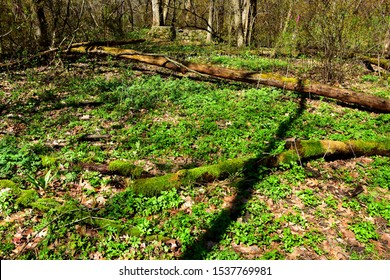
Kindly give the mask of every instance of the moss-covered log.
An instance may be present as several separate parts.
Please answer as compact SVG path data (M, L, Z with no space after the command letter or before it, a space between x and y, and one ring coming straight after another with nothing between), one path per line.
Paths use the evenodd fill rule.
M261 84L298 92L317 95L335 99L345 103L357 105L373 110L383 112L390 112L390 99L380 97L356 92L351 90L339 88L313 82L308 80L304 80L272 74L268 74L239 70L235 70L211 65L194 63L180 62L175 61L165 56L152 54L144 54L133 50L110 47L98 46L81 46L72 48L71 47L70 52L103 54L116 56L140 62L167 68L171 70L183 73L194 72L204 75L231 80L254 84Z
M255 166L255 159L251 158L240 158L238 159L228 160L218 164L182 170L175 173L167 174L163 176L148 178L137 179L132 182L129 187L137 193L143 194L147 196L153 196L158 194L162 191L180 187L196 183L200 183L211 182L220 179L225 179L231 175L244 170L244 169Z
M362 59L364 63L367 63L378 66L386 70L390 71L390 61L386 59L382 59L369 57L363 57Z
M330 158L350 157L378 155L385 156L390 156L390 140L380 142L358 141L346 141L314 140L301 140L287 143L288 149L268 161L268 164L272 166L276 166L287 163L306 160L319 157Z
M136 192L148 196L158 195L162 191L168 190L174 188L178 188L192 184L199 183L211 182L215 180L228 178L232 174L253 170L261 165L268 167L275 167L300 161L302 162L314 158L324 157L325 158L340 158L377 155L390 156L390 139L382 142L350 141L308 140L295 141L286 143L286 150L276 156L265 158L241 158L225 161L218 164L183 170L158 177L138 179L131 182L129 187Z

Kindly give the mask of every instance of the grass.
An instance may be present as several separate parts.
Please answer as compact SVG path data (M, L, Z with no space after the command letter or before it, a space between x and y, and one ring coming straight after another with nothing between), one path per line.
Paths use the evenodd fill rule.
M389 252L374 245L390 234L389 199L390 166L388 157L344 159L327 162L323 159L285 165L278 169L242 170L229 170L225 180L200 178L195 174L177 189L166 190L155 196L147 197L125 187L132 185L132 177L158 177L180 170L220 163L225 160L243 157L264 157L282 152L285 138L379 141L390 137L389 116L341 106L330 101L305 98L296 93L270 88L251 88L238 84L197 82L188 78L176 79L157 75L147 76L132 70L130 65L111 60L102 63L100 75L72 64L69 73L57 76L55 69L44 72L28 69L20 75L14 72L0 73L8 85L0 87L1 120L0 127L0 184L1 235L0 257L4 259L304 259L372 258L389 259ZM269 71L289 66L286 61L259 58L249 54L230 56L208 56L209 61L231 67L262 71ZM185 50L172 45L170 51L194 55L201 50L191 47ZM365 191L352 199L347 195L360 185ZM106 166L108 172L88 170L84 166ZM96 141L83 141L83 135L106 136ZM356 255L350 246L364 247L365 255ZM375 81L364 80L368 85L377 86Z

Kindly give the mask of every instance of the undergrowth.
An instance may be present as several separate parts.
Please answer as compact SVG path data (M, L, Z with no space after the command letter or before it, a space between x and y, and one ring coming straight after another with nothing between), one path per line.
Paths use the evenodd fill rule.
M285 139L343 140L381 141L390 138L389 116L341 106L329 100L312 98L274 88L249 88L237 83L222 83L199 82L186 78L180 79L142 75L126 64L119 65L111 58L100 76L84 68L58 76L53 72L35 74L27 71L21 76L11 73L4 74L9 85L0 89L0 99L5 105L1 107L0 142L0 230L1 234L0 257L5 259L292 259L389 258L388 247L380 247L377 242L388 239L390 226L389 201L390 163L387 157L343 159L330 162L320 159L288 164L276 169L249 168L227 169L223 181L213 174L197 178L193 168L243 157L262 158L284 151ZM184 179L178 188L166 190L155 196L147 197L128 188L136 177L158 177L172 173L182 175ZM288 64L282 60L262 59L246 54L242 56L211 56L210 61L227 66L259 71L282 69ZM366 75L361 81L375 85L379 80ZM364 255L357 255L353 248L364 250ZM92 135L98 140L85 140ZM350 195L361 188L361 192Z

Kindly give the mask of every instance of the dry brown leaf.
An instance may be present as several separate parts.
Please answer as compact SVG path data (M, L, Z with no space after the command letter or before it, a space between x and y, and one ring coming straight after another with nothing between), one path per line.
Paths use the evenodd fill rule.
M181 246L180 242L178 240L174 239L170 239L165 242L166 245L170 247L170 251L173 252L174 252L178 251Z
M249 255L257 255L262 253L262 251L259 247L255 245L249 246L242 244L236 245L238 244L232 244L232 249L238 253Z

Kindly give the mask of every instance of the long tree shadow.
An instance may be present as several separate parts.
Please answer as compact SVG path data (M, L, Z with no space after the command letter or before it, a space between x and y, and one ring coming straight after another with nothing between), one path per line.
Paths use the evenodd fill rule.
M306 108L307 95L301 95L299 106L297 110L284 121L280 124L274 137L270 137L268 146L252 160L249 161L245 164L243 177L237 185L237 193L230 207L222 210L213 221L211 226L196 240L191 244L187 245L185 250L181 256L181 259L203 259L211 249L206 243L210 242L215 245L221 241L229 226L243 214L247 206L247 203L251 198L253 194L255 185L265 178L270 173L269 169L261 168L261 162L265 159L264 154L269 154L274 151L278 144L278 139L284 139L293 123L302 115Z

